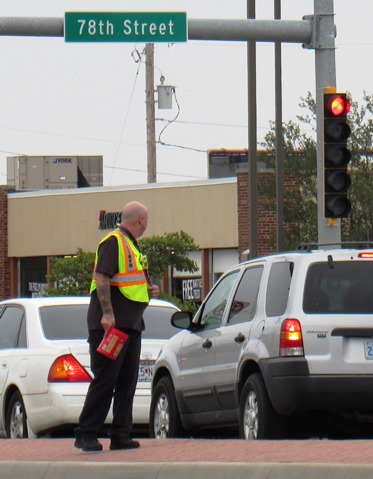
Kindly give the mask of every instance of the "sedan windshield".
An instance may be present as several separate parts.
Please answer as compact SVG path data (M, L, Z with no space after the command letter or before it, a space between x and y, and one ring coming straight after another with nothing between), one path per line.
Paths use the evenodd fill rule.
M76 339L87 339L88 334L87 325L87 316L88 304L83 304L79 305L67 305L45 306L40 308L40 313L41 321L45 337L51 340Z
M87 324L87 318L88 304L80 305L66 305L46 306L40 307L40 314L43 331L46 338L50 340L79 339L87 339L88 335ZM172 326L170 321L172 314L177 310L170 307L155 306L149 305L146 309L144 313L145 330L142 334L143 339L168 339L180 330Z
M149 306L145 309L144 315L145 329L142 334L142 339L169 339L180 330L171 325L171 317L175 312L177 310L169 307Z

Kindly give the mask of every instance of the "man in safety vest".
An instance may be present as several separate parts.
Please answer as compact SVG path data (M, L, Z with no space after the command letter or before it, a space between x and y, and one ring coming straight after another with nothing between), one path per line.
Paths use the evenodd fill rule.
M118 228L103 238L97 249L93 277L90 290L91 296L87 320L88 324L91 366L94 378L89 387L84 405L79 420L79 425L75 430L75 446L85 451L102 451L102 445L97 439L97 434L103 425L108 413L113 398L113 419L109 432L111 450L136 448L140 446L139 442L129 438L132 427L132 409L138 374L141 348L141 333L144 328L143 313L148 304L150 297L157 297L159 293L158 287L151 284L136 240L143 234L147 227L148 213L145 206L137 202L129 202L123 209L121 222ZM113 326L129 336L117 358L113 360L99 353L97 348Z

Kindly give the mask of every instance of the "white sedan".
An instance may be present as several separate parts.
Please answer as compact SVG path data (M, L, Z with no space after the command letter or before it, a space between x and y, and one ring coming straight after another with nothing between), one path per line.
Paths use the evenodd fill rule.
M91 377L90 364L87 339L87 327L86 320L89 298L85 297L55 297L51 298L25 298L0 301L0 434L5 435L9 438L20 438L35 437L63 426L70 426L77 424ZM143 334L139 375L133 410L133 424L148 424L150 403L150 385L154 363L163 344L178 330L170 325L170 319L173 313L178 310L173 304L160 300L151 300L144 316L146 328ZM110 412L105 422L110 423L112 417Z

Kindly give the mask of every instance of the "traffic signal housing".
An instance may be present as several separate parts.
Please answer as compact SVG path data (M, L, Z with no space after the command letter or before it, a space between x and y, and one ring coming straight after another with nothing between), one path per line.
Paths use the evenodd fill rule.
M347 147L347 141L351 133L350 127L347 121L347 115L350 110L351 103L347 98L345 93L324 93L324 126L323 130L324 138L324 214L325 218L342 218L347 217L351 209L351 205L350 201L347 197L347 191L351 185L351 179L347 170L347 166L351 159L351 153Z

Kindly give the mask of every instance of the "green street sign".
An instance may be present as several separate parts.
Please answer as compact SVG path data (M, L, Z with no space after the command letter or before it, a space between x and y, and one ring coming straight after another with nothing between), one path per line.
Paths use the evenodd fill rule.
M66 42L116 42L153 43L164 42L168 43L183 42L187 42L187 17L185 12L141 12L137 13L133 12L65 12L65 23L64 34Z

